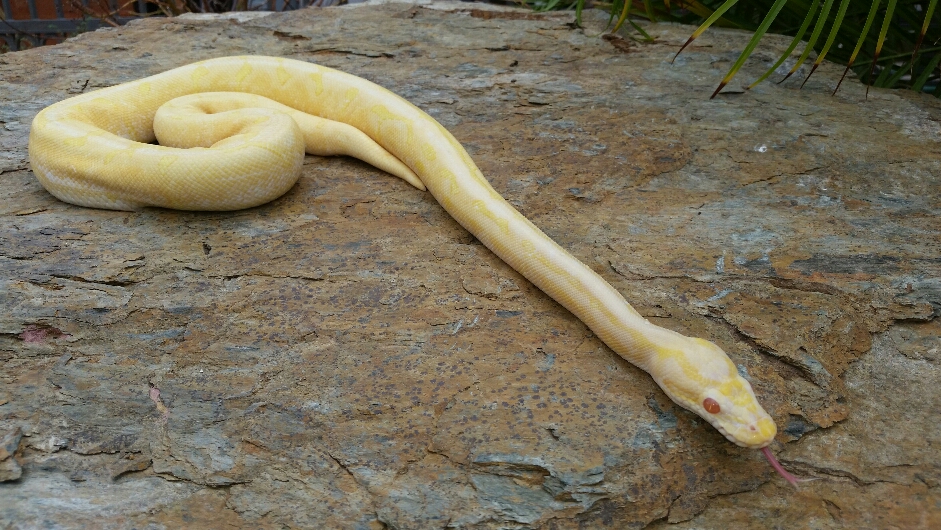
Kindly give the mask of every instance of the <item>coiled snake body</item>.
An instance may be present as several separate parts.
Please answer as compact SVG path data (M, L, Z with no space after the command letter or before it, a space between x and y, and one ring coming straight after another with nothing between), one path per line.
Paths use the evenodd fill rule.
M672 400L708 421L731 441L743 447L766 448L776 434L775 424L757 401L751 387L720 347L704 339L690 338L649 323L604 279L564 250L504 200L490 185L458 141L430 116L397 95L364 79L306 62L271 57L249 56L213 59L184 66L154 76L80 95L47 107L34 118L29 141L31 168L44 187L61 200L83 206L124 210L153 206L189 210L234 210L260 205L284 194L298 180L305 151L318 155L350 154L430 191L449 214L508 264L582 320L616 353L649 373Z

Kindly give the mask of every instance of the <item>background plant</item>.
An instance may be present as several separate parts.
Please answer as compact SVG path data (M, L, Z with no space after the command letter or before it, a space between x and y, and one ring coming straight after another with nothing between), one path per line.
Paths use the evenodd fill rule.
M938 0L745 0L616 0L609 2L586 0L519 0L535 10L574 9L579 20L583 9L590 7L606 9L610 14L609 27L613 33L626 24L633 25L640 39L651 38L630 17L638 17L653 21L669 21L700 25L683 48L713 25L751 30L755 34L717 89L713 96L733 78L767 32L794 36L793 42L772 68L751 85L757 84L772 75L805 40L801 53L785 78L791 76L816 51L816 58L808 78L825 57L845 65L856 73L864 83L880 87L919 90L941 97L939 64L941 60L941 11L936 9Z

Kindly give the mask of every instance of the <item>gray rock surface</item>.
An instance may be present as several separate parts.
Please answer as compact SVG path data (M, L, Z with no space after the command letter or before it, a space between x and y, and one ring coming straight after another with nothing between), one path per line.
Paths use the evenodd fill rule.
M390 4L270 14L152 19L80 36L58 46L0 55L0 527L191 528L250 527L337 528L941 528L941 199L941 103L917 94L866 89L852 80L831 96L842 69L826 63L800 91L800 79L741 91L785 47L787 39L770 36L725 94L707 99L748 38L748 33L712 29L673 63L669 62L692 28L665 24L645 26L656 42L598 37L607 15L589 11L585 30L574 28L572 14L541 15L474 4ZM774 475L758 452L739 448L665 397L647 375L611 353L587 328L486 250L441 209L430 196L355 160L308 158L302 179L285 197L253 210L227 213L117 212L84 209L55 201L27 170L29 121L41 108L60 99L210 57L252 53L314 61L374 80L414 102L449 127L504 197L613 284L652 322L718 342L747 375L781 431L773 449L793 472L812 479L795 490Z

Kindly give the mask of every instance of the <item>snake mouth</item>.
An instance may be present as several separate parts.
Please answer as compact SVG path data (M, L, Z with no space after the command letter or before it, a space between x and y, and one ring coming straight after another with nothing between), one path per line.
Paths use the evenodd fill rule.
M741 447L751 449L762 449L770 445L773 440L776 433L776 428L770 419L766 421L760 420L752 424L735 434L730 433L719 421L710 422L712 426L730 441L735 444ZM762 423L769 423L771 427L770 430L766 424L763 429ZM738 433L745 431L744 435Z
M774 432L769 439L752 444L730 435L726 429L716 422L711 424L730 441L741 447L760 450L764 456L776 472L792 485L796 487L801 479L799 479L787 471L778 461L768 447L773 440ZM749 431L760 433L762 430L758 424L749 425ZM772 421L771 425L774 425Z

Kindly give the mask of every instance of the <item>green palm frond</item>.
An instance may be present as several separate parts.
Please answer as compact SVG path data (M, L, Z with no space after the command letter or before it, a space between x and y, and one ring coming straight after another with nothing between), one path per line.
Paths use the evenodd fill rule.
M758 79L748 86L748 89L753 88L768 77L790 57L790 55L800 42L810 25L814 19L821 0L814 0L813 4L808 11L804 20L787 49L779 58L775 64L770 68Z
M837 16L832 27L828 38L812 67L811 71L807 76L801 86L803 87L819 66L823 61L837 37L848 7L850 3L850 0L842 0Z
M813 52L816 57L804 84L826 57L847 66L844 76L852 69L863 82L872 86L913 89L941 96L941 17L937 8L938 0L753 0L614 0L607 2L588 0L516 0L539 10L576 8L580 16L582 8L591 6L609 9L614 32L628 23L640 32L641 28L630 19L638 15L652 21L663 20L700 25L676 55L711 26L738 27L754 31L753 37L720 84L718 92L737 74L767 32L791 35L795 39L774 66L753 83L750 88L771 76L801 43L813 23L813 28L799 57L784 79L797 72ZM877 34L872 31L876 18L882 19Z
M873 73L886 38L893 13L897 4L897 0L889 0L886 11L886 15L883 20L883 23L876 46L874 56L870 66L869 77L871 79ZM890 70L891 69L885 68L880 75L880 78L887 77ZM885 84L885 79L882 79L882 83Z
M674 57L674 59L691 43L700 35L706 31L710 26L721 18L723 14L737 4L738 0L728 0L723 4L706 19L702 24L688 39L682 46Z
M930 24L932 16L937 5L938 0L930 0L921 29L920 34L916 43L913 55L916 55L922 43Z
M860 34L853 52L848 61L842 77L835 90L834 93L838 90L843 80L855 61L863 45L880 6L881 0L873 0L863 28Z
M770 25L786 4L787 0L777 0L760 25L745 48L720 84L713 93L711 98L714 98L722 89L735 75L745 62L757 45L762 37L767 31Z
M800 68L814 49L814 46L823 30L826 26L827 19L834 0L826 0L817 19L815 26L807 45L801 54L798 60L785 77L779 83L787 79Z

